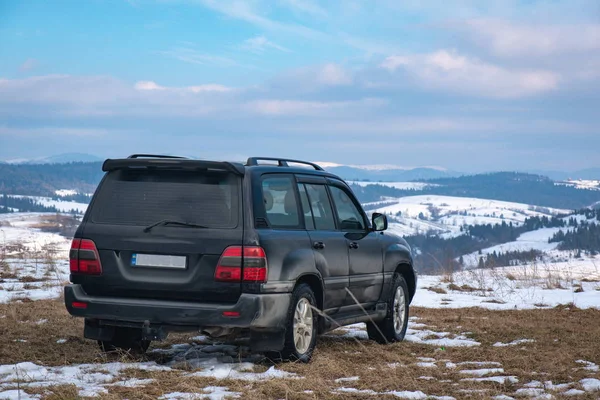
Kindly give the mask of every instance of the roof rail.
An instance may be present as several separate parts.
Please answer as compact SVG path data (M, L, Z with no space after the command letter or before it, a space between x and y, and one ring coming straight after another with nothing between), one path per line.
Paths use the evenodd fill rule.
M186 159L186 157L176 156L165 155L145 154L133 154L126 158L128 158L128 159L149 158L174 159Z
M257 161L277 161L279 167L289 167L288 163L292 163L303 164L311 166L316 170L323 171L323 168L316 164L310 162L292 159L277 158L267 157L249 157L246 163L247 166L254 166L259 165Z

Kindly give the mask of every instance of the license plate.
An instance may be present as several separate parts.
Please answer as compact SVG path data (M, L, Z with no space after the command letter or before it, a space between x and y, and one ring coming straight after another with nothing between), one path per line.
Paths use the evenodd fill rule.
M163 255L145 254L133 253L131 261L131 265L137 267L151 267L162 268L185 269L187 263L187 259L185 256Z

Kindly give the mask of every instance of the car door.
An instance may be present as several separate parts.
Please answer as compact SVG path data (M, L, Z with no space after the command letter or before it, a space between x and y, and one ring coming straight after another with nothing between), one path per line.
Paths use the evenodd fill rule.
M348 187L340 181L334 180L329 180L329 189L333 202L339 228L344 234L348 251L349 267L349 288L355 298L350 297L353 301L357 301L363 305L369 305L379 299L383 285L383 262L382 245L379 233L371 230L367 219L358 202Z
M324 287L324 310L331 310L347 305L347 296L346 289L349 284L349 265L347 253L347 241L342 232L337 229L335 216L328 193L325 179L321 177L308 176L306 177L298 176L298 187L305 217L306 228L312 244L316 264L323 277Z

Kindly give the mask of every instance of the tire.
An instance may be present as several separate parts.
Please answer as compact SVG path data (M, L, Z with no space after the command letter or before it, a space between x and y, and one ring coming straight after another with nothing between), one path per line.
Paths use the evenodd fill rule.
M276 354L270 353L266 356L274 360L284 360L297 361L308 363L316 346L318 314L311 308L317 306L316 300L313 292L309 285L305 284L300 284L293 291L289 309L288 309L283 350Z
M119 327L115 327L115 331L112 340L108 341L98 341L101 350L106 353L115 352L127 352L131 354L144 354L149 347L150 341L142 339L142 334L141 329Z
M367 331L370 339L382 344L398 342L402 341L405 336L408 324L409 314L409 293L407 284L403 276L395 274L393 279L389 297L387 301L388 303L388 315L381 321L367 323Z

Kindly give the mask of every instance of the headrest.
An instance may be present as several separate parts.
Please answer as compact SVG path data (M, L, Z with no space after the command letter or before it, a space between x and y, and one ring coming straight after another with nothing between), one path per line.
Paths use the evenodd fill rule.
M295 194L293 190L289 190L286 194L284 198L284 209L286 214L297 214L298 212L296 201Z
M265 207L265 210L268 211L272 209L274 201L272 194L268 191L263 191L263 199Z

